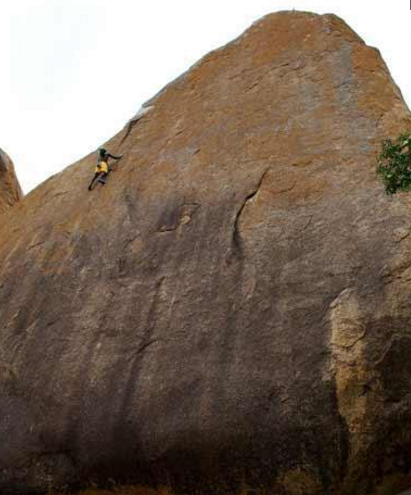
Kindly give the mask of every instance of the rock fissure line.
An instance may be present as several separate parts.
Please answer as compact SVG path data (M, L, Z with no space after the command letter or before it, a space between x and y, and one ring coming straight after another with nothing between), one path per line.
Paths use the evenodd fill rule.
M252 192L247 195L236 214L234 221L234 224L232 240L234 245L240 253L242 250L241 242L242 244L241 234L239 228L239 223L242 215L247 205L257 194L260 190L263 182L266 175L270 169L268 167L262 175L257 185Z
M121 140L120 145L124 143L131 133L133 129L140 120L154 108L154 106L143 106L136 114L128 123L126 126L126 130L125 134Z
M125 360L128 362L134 360L137 356L142 354L148 348L154 344L155 344L164 340L158 338L154 338L154 339L149 340L140 345L141 346L134 350L133 351L128 359Z
M34 248L39 246L45 244L46 241L42 241L38 242L29 246L27 249L29 250L34 249Z

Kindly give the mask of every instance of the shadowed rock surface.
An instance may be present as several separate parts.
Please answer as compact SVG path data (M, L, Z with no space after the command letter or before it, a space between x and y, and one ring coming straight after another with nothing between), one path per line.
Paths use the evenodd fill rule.
M4 151L0 149L0 219L2 219L4 211L5 211L19 201L23 196L23 194L16 176L13 164L9 157Z
M231 44L211 53L165 89L107 145L112 152L125 154L104 188L86 191L97 157L90 155L38 187L6 220L7 235L0 238L0 491L35 490L93 480L172 485L177 492L236 492L246 485L280 495L364 495L394 493L410 484L411 450L411 196L387 197L374 171L381 140L410 128L410 114L378 51L369 47L338 17L294 12L267 15Z

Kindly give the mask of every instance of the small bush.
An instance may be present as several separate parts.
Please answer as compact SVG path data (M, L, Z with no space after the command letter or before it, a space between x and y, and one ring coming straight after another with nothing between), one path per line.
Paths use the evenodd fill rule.
M409 191L411 186L411 139L410 134L402 134L394 140L388 139L383 141L381 153L378 158L377 172L381 177L384 183L386 192L389 196L400 191Z

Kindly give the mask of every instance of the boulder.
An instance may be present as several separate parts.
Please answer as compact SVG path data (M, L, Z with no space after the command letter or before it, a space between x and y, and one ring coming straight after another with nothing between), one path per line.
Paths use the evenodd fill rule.
M12 161L4 151L0 149L0 218L2 218L4 212L20 200L23 196L19 183L17 179Z
M411 484L411 195L387 196L374 170L381 141L410 128L410 114L378 51L366 45L339 17L298 12L282 12L262 18L236 40L211 53L146 104L151 109L104 145L113 153L124 153L105 185L87 191L97 157L93 153L45 182L26 198L25 206L6 218L7 235L0 237L0 492L31 493L65 485L114 482L170 486L179 493L232 493L246 489L279 495L364 495L394 493Z

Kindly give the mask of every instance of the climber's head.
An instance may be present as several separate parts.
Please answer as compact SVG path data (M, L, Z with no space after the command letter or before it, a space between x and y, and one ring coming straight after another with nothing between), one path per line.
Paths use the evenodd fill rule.
M100 147L102 148L99 148L98 152L100 157L103 158L104 158L105 154L106 156L107 151L104 147Z

